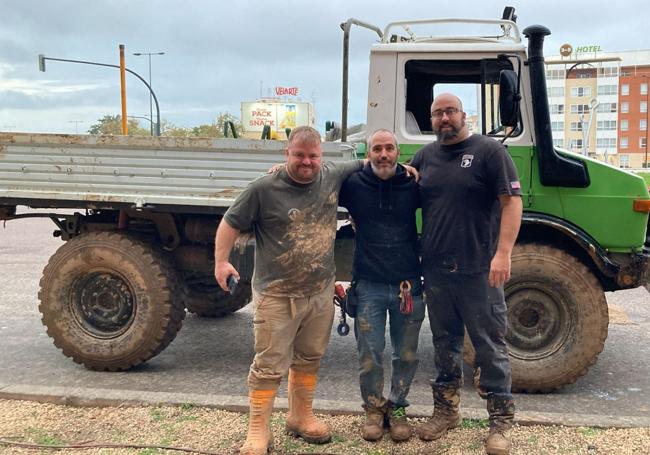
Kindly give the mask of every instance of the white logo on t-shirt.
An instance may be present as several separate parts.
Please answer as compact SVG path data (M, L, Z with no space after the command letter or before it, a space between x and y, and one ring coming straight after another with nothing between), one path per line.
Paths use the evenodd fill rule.
M463 155L462 158L461 163L461 167L466 168L470 167L471 166L474 155Z

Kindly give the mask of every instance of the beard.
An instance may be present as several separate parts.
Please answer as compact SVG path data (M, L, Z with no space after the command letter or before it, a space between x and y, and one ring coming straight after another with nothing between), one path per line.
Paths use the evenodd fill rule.
M443 130L440 128L434 130L434 134L435 133L438 140L442 142L447 142L445 141L456 139L465 125L465 121L461 120L460 126L458 128L450 122L442 126L451 128L449 129Z
M371 160L371 167L373 171L376 176L383 180L387 180L395 175L397 167L397 163L392 163L391 167L383 166L382 167L376 166Z

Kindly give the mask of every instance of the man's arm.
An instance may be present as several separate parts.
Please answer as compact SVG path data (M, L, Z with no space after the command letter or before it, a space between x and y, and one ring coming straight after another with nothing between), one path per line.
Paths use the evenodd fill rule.
M238 272L229 261L229 257L233 246L239 235L240 231L229 225L224 217L219 224L216 234L215 241L215 277L219 285L224 291L228 291L227 280L228 276L233 275L238 281L240 277Z
M510 279L511 269L511 254L520 228L522 215L522 200L520 196L498 195L501 206L501 216L500 229L496 252L490 264L489 281L489 286L494 287L501 286Z

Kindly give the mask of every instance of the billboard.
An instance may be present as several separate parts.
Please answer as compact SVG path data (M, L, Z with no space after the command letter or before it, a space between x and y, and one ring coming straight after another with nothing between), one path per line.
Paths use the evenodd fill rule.
M242 127L245 132L262 132L264 125L269 125L273 131L282 132L287 128L293 129L298 126L313 126L314 122L313 109L309 102L289 102L258 101L254 102L241 102L241 111Z

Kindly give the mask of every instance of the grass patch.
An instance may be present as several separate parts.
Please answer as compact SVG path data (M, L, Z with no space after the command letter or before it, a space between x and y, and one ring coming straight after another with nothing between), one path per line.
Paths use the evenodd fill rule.
M461 423L460 427L464 429L481 429L488 428L489 424L489 423L488 419L482 419L478 420L472 419L463 419Z
M599 434L602 430L601 429L592 427L582 427L577 430L584 436L589 437L597 436L595 435Z
M41 445L49 446L53 446L64 445L66 442L56 436L48 434L45 429L35 428L28 428L26 431L27 436L35 443Z
M192 411L195 407L192 403L182 403L180 406L181 411L186 412Z
M473 441L466 447L470 450L474 451L478 450L482 448L482 443L478 441Z
M155 407L151 409L149 413L151 418L153 422L159 422L165 419L166 417L161 408L159 407Z
M159 449L155 448L149 448L141 450L138 453L138 455L153 455L161 453Z

